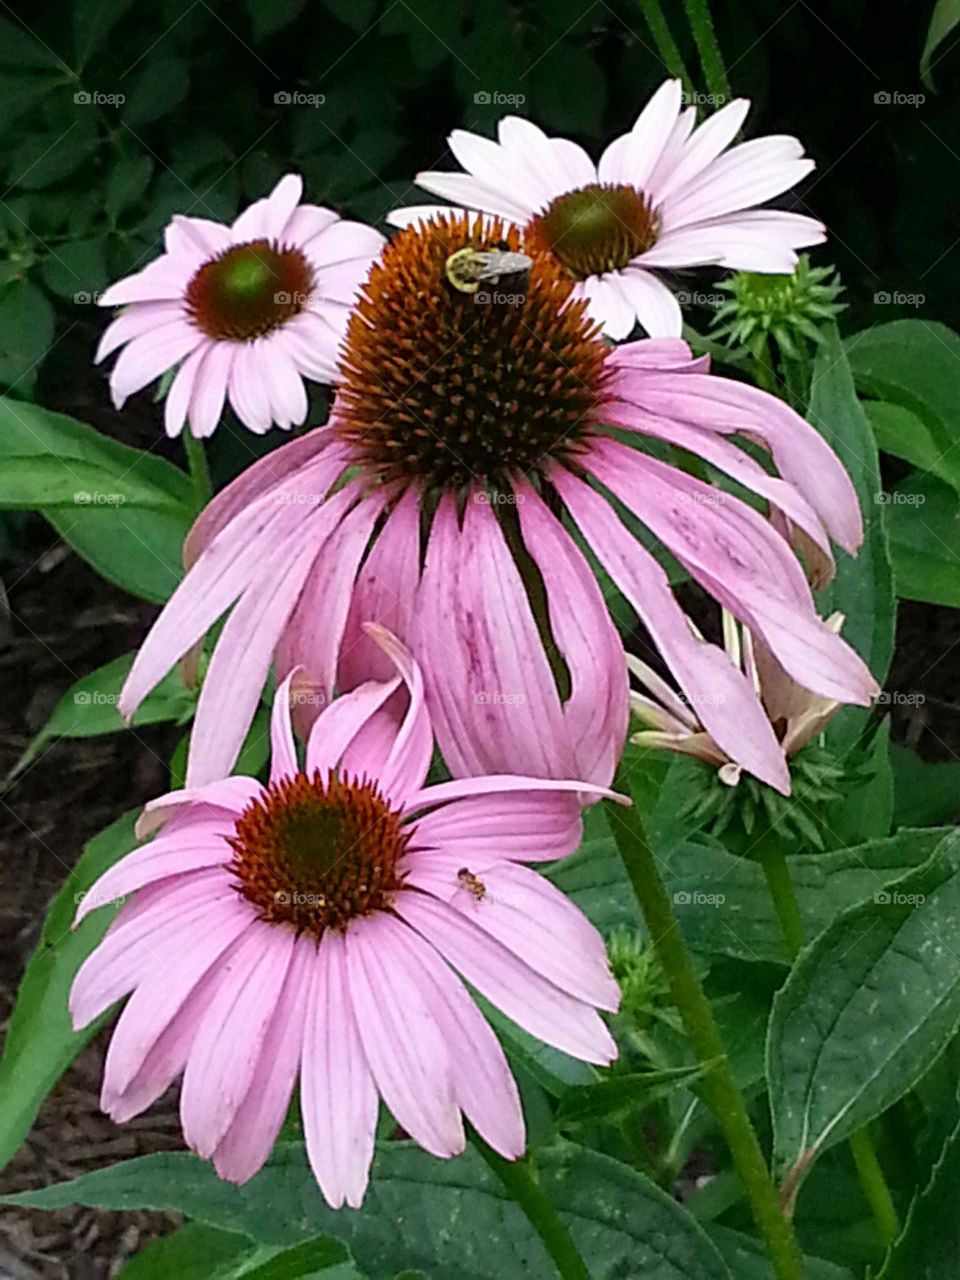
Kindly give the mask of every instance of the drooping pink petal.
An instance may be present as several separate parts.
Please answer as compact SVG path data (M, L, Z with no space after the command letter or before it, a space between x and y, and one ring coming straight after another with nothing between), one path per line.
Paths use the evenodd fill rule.
M337 767L344 753L369 721L376 716L383 706L400 688L402 682L398 676L391 681L368 681L336 699L322 711L313 724L307 744L306 771L311 777L316 770L323 775Z
M165 327L172 323L183 319L183 312L179 301L141 303L122 312L108 325L102 336L93 361L98 364L109 355L132 339Z
M428 677L427 694L435 734L447 765L454 775L495 773L509 769L537 776L568 777L574 775L571 746L566 736L558 692L519 572L489 505L468 499L461 532L452 498L445 495L437 508L426 555L414 649Z
M213 1160L218 1176L242 1185L258 1172L267 1159L284 1122L299 1069L310 987L317 960L316 942L311 936L302 935L294 939L290 961L282 990L276 1002L250 1084L229 1128L214 1153Z
M366 1190L373 1153L380 1098L361 1043L350 987L344 935L328 929L313 960L311 982L299 1014L304 1021L300 1094L300 1103L307 1152L311 1167L327 1202L336 1210L345 1203L359 1209Z
M182 429L201 367L213 346L208 342L201 342L187 357L180 366L169 389L164 408L164 421L165 431L168 437L175 438Z
M455 1094L451 1059L418 974L395 943L395 931L404 927L385 913L354 921L345 936L346 970L351 1004L366 1059L378 1089L399 1124L428 1152L442 1158L462 1153L466 1142Z
M275 783L285 778L293 778L299 770L291 720L291 686L299 670L295 667L278 686L274 699L271 716L271 759L270 782Z
M499 189L489 187L467 174L426 171L417 174L415 178L417 185L459 207L489 213L521 226L525 225L534 210L525 207L520 198L515 198Z
M571 688L562 709L572 751L572 774L602 785L609 785L622 749L628 724L627 677L622 645L594 575L572 539L526 479L515 484L523 541L539 570L545 586L551 631L566 664Z
M498 1039L465 988L438 953L412 929L400 925L391 929L393 945L404 955L404 964L418 973L418 986L425 996L446 1044L452 1065L456 1100L464 1113L487 1143L507 1159L519 1159L525 1147L525 1128L518 1089Z
M189 1051L180 1098L180 1117L185 1140L201 1157L210 1158L226 1133L253 1080L271 1022L288 971L296 935L291 931L255 919L232 949L219 988L207 1008L206 1016Z
M234 357L234 347L228 343L214 343L208 349L201 368L194 382L188 413L191 432L198 439L208 438L215 432L221 418Z
M613 580L643 620L653 640L705 727L728 755L777 790L789 795L789 774L782 751L753 688L723 650L697 638L674 597L664 570L620 521L606 500L577 478L558 468L551 477L578 526Z
M167 793L148 802L136 824L135 832L138 839L143 839L172 819L202 808L210 817L220 816L207 811L223 810L223 820L229 821L242 812L264 789L257 779L235 775L194 789L182 789Z
M518 792L577 792L630 804L630 801L605 787L577 780L567 779L539 778L532 776L499 774L477 777L467 777L433 785L409 797L404 808L409 813L428 807L466 798L490 795L506 795Z
M606 1065L617 1057L617 1048L607 1028L592 1007L560 990L453 908L426 894L402 890L395 898L395 910L399 916L424 936L474 987L520 1026L544 1042L585 1061Z
M120 354L110 376L111 393L115 407L120 410L128 397L134 394L175 365L198 346L206 344L203 334L191 324L182 319L177 319L130 341Z

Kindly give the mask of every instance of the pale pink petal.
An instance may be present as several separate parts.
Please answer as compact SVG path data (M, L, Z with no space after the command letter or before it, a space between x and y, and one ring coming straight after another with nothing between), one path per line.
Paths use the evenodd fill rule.
M415 651L425 670L432 724L444 758L453 775L493 773L510 768L538 776L569 777L572 773L572 748L565 733L559 695L520 575L490 506L473 495L467 500L462 532L457 526L456 506L448 495L441 500L434 518L423 574Z
M442 1158L462 1153L466 1141L454 1090L451 1060L417 971L407 961L395 941L395 933L404 927L391 917L383 914L353 921L345 936L346 970L350 998L365 1057L381 1095L399 1124L428 1152Z
M790 794L789 774L782 751L752 686L723 650L696 638L673 596L665 571L615 515L608 502L578 479L559 469L551 476L578 526L613 580L643 620L653 640L704 725L727 755L783 794Z
M285 778L292 778L298 773L298 766L296 749L291 721L291 686L298 671L295 667L277 687L271 717L271 759L270 782L275 783Z
M104 1072L104 1089L112 1094L122 1094L130 1087L162 1033L209 970L214 969L213 984L208 993L213 998L229 978L231 958L242 943L259 926L247 904L240 902L234 893L234 902L222 906L199 928L195 918L193 937L172 933L154 950L152 972L144 973L113 1033Z
M793 138L770 136L739 144L709 164L702 173L662 206L663 230L672 230L704 219L751 208L798 184L815 166L812 160L804 159L801 145Z
M110 375L110 388L115 407L120 410L127 399L176 364L199 345L205 345L206 340L199 330L181 318L132 340L122 350Z
M464 169L486 188L533 214L564 189L566 182L562 169L551 154L549 141L536 126L506 116L498 125L499 143L461 130L455 130L448 139L451 150Z
M853 554L862 542L862 520L856 493L847 471L821 434L781 400L745 383L704 373L689 373L681 379L668 375L643 377L630 385L631 402L653 415L678 420L725 435L739 433L759 439L769 449L779 473L803 495L835 540ZM616 362L622 358L619 351L613 358Z
M264 215L264 225L267 238L280 244L287 243L287 226L301 198L303 190L303 181L300 175L290 173L280 179L267 199L267 208Z
M697 119L697 108L692 106L681 111L658 160L648 178L646 188L650 192L656 192L661 184L669 174L677 162L687 141L694 129Z
M94 363L99 363L118 348L135 338L155 331L184 318L184 312L180 302L145 302L133 305L120 313L108 326L102 336L96 352Z
M678 192L734 141L749 111L750 103L748 99L735 99L717 111L696 129L685 145L676 163L658 185L654 193L657 204Z
M309 735L306 757L306 773L311 776L318 770L322 776L337 767L344 753L364 727L402 686L399 676L390 681L369 681L340 696L324 709L315 721Z
M300 1102L306 1148L311 1167L327 1202L336 1210L345 1203L359 1209L366 1189L373 1155L379 1103L378 1093L362 1047L351 997L344 935L327 929L312 963L312 980L298 1012L304 1023L300 1092Z
M652 373L660 372L683 373L708 372L710 361L709 356L694 358L688 344L679 337L654 338L640 339L621 346L610 357L618 367L627 367Z
M436 849L460 860L461 867L468 856L497 860L546 861L564 857L578 848L582 835L581 806L577 796L567 792L516 791L469 797L449 802L416 819L413 847Z
M191 929L196 933L198 920L206 913L217 919L228 914L233 917L233 905L240 905L223 870L209 869L178 877L168 885L156 886L141 892L150 895L143 910L130 914L121 913L101 943L81 965L71 989L69 1004L75 1030L86 1026L165 962L165 958L180 945Z
M190 428L195 437L202 440L212 435L220 421L236 348L234 343L220 342L209 346L201 368L195 378L188 413Z
M237 344L227 383L228 395L232 407L243 424L256 434L263 434L270 429L273 422L265 369L262 364L257 343Z
M225 1135L252 1082L289 967L296 935L293 931L255 920L240 938L225 961L223 979L191 1047L185 1068L180 1100L181 1122L185 1141L203 1158L210 1158Z
M593 784L574 780L532 777L504 774L498 774L482 777L466 777L432 785L409 797L404 808L409 813L431 806L482 795L505 795L517 792L580 792L629 804L631 802L606 788Z
M166 397L164 423L167 437L176 437L182 429L189 405L202 364L211 349L212 343L202 342L182 363L175 376Z
M587 308L590 318L600 324L609 338L617 342L629 336L636 322L636 309L617 272L602 276L592 276L579 284L576 295L587 299Z
M604 153L598 165L601 182L626 183L645 190L649 178L670 137L680 111L682 100L682 87L679 80L669 80L660 86L640 114L624 144L616 147L612 144Z
M334 210L307 204L298 206L291 215L286 224L283 235L283 243L289 246L304 247L313 238L338 221L339 216Z
M597 167L586 151L576 143L570 140L559 138L551 138L550 147L557 164L562 171L569 188L574 190L597 182L598 177Z
M528 222L532 212L523 202L521 198L515 199L498 189L492 189L466 174L425 171L416 175L415 182L432 194L448 200L454 205L495 215L522 226Z
M609 969L605 945L599 932L567 898L534 870L518 865L503 862L475 871L483 887L482 895L462 888L446 899L459 913L508 950L554 986L585 1003L615 1012L620 1002L620 990ZM440 862L438 855L423 855L422 859L411 859L410 885L417 886L419 863L428 868ZM454 867L449 855L444 855L455 882L461 868Z
M343 323L335 323L329 312L329 308L325 307L321 310L305 311L294 317L274 334L275 344L287 353L301 373L312 380L326 384L335 383L339 377L338 365L340 344L343 336Z
M308 1011L309 990L317 960L316 942L310 935L303 935L294 939L291 958L282 989L271 1014L271 1018L250 1084L229 1128L214 1153L213 1161L219 1177L241 1185L249 1180L265 1163L284 1122L300 1066L304 1026Z
M622 287L633 306L638 320L651 338L680 336L683 324L681 309L675 297L668 287L650 273L637 267L630 266L619 273Z
M181 301L194 271L191 261L164 254L138 272L115 283L100 295L98 302L100 306L118 306L134 303L149 303L165 301Z
M330 225L303 247L313 265L318 269L318 292L324 293L324 281L330 269L338 264L358 262L369 264L380 252L386 242L381 233L368 225L348 220L340 220Z
M639 412L631 405L614 403L606 406L602 412L604 422L665 440L703 458L747 488L767 499L806 532L821 551L832 568L833 560L828 534L819 517L806 500L792 485L768 472L752 457L718 435L672 420ZM724 501L722 491L716 490L716 502ZM624 388L625 399L629 399L629 379Z
M357 575L339 655L338 680L341 689L349 689L368 679L391 679L396 671L387 654L365 631L364 623L378 623L403 641L412 635L420 573L420 494L412 485L404 493L388 516Z
M222 224L209 219L175 214L172 219L170 226L180 233L182 242L190 244L194 252L198 252L205 257L219 255L231 246L230 229Z
M353 510L328 526L329 535L321 550L314 534L315 560L296 607L282 631L277 654L277 671L284 674L294 666L302 666L326 697L331 698L336 681L340 647L349 611L355 578L359 564L386 499L384 491L364 493L359 485L341 491L327 501L328 508L342 502L339 493L349 493L353 499L360 498ZM311 707L303 706L297 721L301 732L309 728Z
M356 495L348 488L335 494L310 520L300 522L300 529L257 567L257 577L239 600L226 623L210 661L197 708L187 765L187 785L201 785L228 774L237 758L254 715L278 643L316 559L324 549L327 531L339 524Z
M193 525L185 543L184 562L188 570L218 534L250 507L255 500L271 490L290 495L286 500L295 505L302 495L314 493L319 503L346 465L347 450L336 444L328 427L318 427L299 438L284 444L253 463L212 499Z
M192 813L202 809L207 821L230 820L248 807L252 800L260 796L264 787L254 778L235 775L207 785L189 790L177 790L148 801L135 827L137 838L142 839L171 820L186 815L192 820ZM218 814L216 810L223 810L223 815Z
M474 213L478 210L465 210L447 205L418 205L391 210L386 216L386 222L391 226L402 228L413 225L419 222L425 223L434 218L441 216L456 216L466 212Z
M721 250L720 264L730 269L783 274L791 274L797 263L796 249L821 244L826 240L826 228L820 221L800 214L777 210L754 210L750 212L731 214L697 223L665 235L660 242L664 247L681 243L691 246L710 241ZM650 253L657 254L660 244ZM648 261L645 254L641 261Z
M104 872L83 896L78 906L74 924L78 924L86 915L104 905L117 901L153 882L210 867L221 866L229 862L233 855L225 837L233 834L234 823L224 815L222 820L197 823L188 830L160 837L129 854Z
M394 723L386 741L388 748L383 756L362 749L356 738L351 746L349 765L358 771L377 778L380 791L388 801L402 804L408 795L419 791L426 779L433 752L433 736L425 701L423 679L420 668L404 645L389 631L378 624L367 623L368 633L388 656L403 680L408 693L408 704L400 724Z
M271 408L271 418L281 429L287 429L293 425L299 425L307 418L308 400L303 381L292 358L281 346L267 337L258 344L258 356Z
M398 915L425 937L476 989L525 1030L546 1043L587 1062L607 1065L618 1056L615 1042L595 1010L551 984L457 910L424 893L403 890L396 896L394 908Z
M515 485L523 541L540 571L545 586L551 632L564 659L570 679L570 693L562 707L566 730L572 745L572 773L600 785L609 785L622 750L628 722L627 690L628 684L622 645L594 575L573 540L526 480Z
M418 972L418 986L425 996L446 1044L453 1067L453 1081L456 1099L463 1112L487 1143L507 1159L519 1159L525 1147L525 1127L518 1089L498 1039L465 988L438 953L413 930L401 926L392 928L392 942L403 953L405 965Z

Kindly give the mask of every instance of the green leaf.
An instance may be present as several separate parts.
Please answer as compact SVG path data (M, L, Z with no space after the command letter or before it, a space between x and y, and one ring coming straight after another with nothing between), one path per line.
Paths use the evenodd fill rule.
M56 254L45 259L42 269L44 284L55 294L72 300L76 305L88 305L93 302L94 295L106 285L108 276L104 253L105 247L102 237L91 239L76 239L60 246Z
M120 1273L119 1280L166 1280L175 1275L178 1280L305 1280L313 1276L323 1276L324 1280L360 1280L359 1272L347 1261L348 1253L344 1246L329 1237L323 1237L291 1248L263 1245L245 1236L212 1228L199 1223L189 1223L178 1231L153 1241L129 1261Z
M186 97L189 87L189 65L183 58L169 56L146 56L133 79L133 86L123 108L125 121L128 126L137 129L167 114Z
M919 827L954 821L960 811L960 763L955 761L939 762L925 762L914 752L897 744L891 744L891 758L894 776L894 792L895 796L894 821L897 826Z
M804 950L774 1001L768 1037L768 1078L774 1129L775 1162L782 1170L787 1192L792 1198L816 1157L850 1135L894 1103L917 1082L952 1037L960 1017L960 966L956 961L960 937L960 841L954 831L944 838L927 863L843 914Z
M914 473L891 496L888 524L897 591L901 597L929 603L960 607L960 499L956 490L933 476Z
M122 731L126 726L117 709L121 688L133 662L134 654L128 652L77 681L62 695L46 723L30 743L8 775L8 782L22 772L42 751L48 743L62 737L83 738ZM179 671L175 669L168 674L142 702L132 720L134 726L169 722L186 723L193 714L197 695L183 686Z
M935 91L932 73L932 59L935 52L960 21L960 2L956 0L937 0L931 19L920 61L920 73L922 81L929 90Z
M61 114L56 123L40 131L25 132L9 157L8 182L21 190L36 191L49 187L76 173L96 149L98 139L96 120L99 108L81 98L70 103L70 115Z
M905 407L918 416L927 428L942 460L945 474L949 474L955 486L960 484L960 452L952 447L960 438L960 337L946 325L917 319L891 321L851 336L844 344L857 387L868 395Z
M114 476L136 475L138 482L169 493L177 505L162 510L89 504L43 510L53 527L106 578L138 596L159 604L167 599L181 577L181 547L192 518L190 479L180 470L164 460L114 441L75 419L0 396L0 473L8 458L29 455L54 457L66 464L75 460L108 469Z
M665 877L684 933L692 948L705 955L725 955L741 960L787 962L788 958L772 907L764 875L758 863L732 854L716 843L688 841L669 851ZM865 900L893 880L927 860L945 835L944 827L919 830L903 830L890 837L816 855L803 854L787 858L808 938L826 928L840 912Z
M127 507L178 514L183 513L183 504L163 486L155 484L134 465L123 471L94 462L34 453L26 455L6 455L0 473L0 510L43 510L89 508L100 511L103 518L111 518L118 509Z
M917 414L901 405L871 400L864 404L878 446L883 452L902 459L924 471L931 471L949 483L951 477L950 469L936 445L927 427Z
M12 20L6 17L0 17L0 65L22 68L47 68L67 72L68 68L52 49L33 36L19 20Z
M707 1233L725 1260L735 1280L775 1280L775 1274L769 1259L762 1245L757 1239L716 1223L710 1223L705 1225ZM807 1255L805 1259L805 1280L853 1280L852 1272L826 1260ZM127 1280L124 1272L123 1280Z
M557 1110L557 1122L562 1127L606 1120L618 1120L631 1113L643 1111L654 1102L682 1088L689 1088L704 1074L704 1067L697 1065L626 1073L607 1077L595 1083L568 1090L561 1100Z
M77 69L82 70L93 54L105 46L108 35L116 24L133 5L133 0L72 0L75 56Z
M176 1210L221 1229L255 1235L266 1243L293 1244L325 1231L343 1241L370 1280L385 1280L403 1268L420 1270L430 1280L543 1280L552 1265L525 1217L472 1150L452 1161L437 1161L409 1143L385 1143L379 1150L365 1207L356 1213L333 1212L323 1203L301 1145L281 1141L267 1166L243 1188L221 1182L209 1165L185 1153L161 1154L124 1162L57 1186L3 1198L4 1203L52 1209L76 1203L117 1210L145 1207ZM649 1280L732 1280L730 1273L701 1228L680 1205L644 1177L613 1159L565 1142L538 1154L538 1171L545 1189L565 1220L595 1280L619 1280L631 1274Z
M879 683L884 682L892 654L895 607L891 569L881 509L874 500L881 488L878 455L866 414L856 395L851 371L835 332L820 347L815 361L808 417L835 450L851 476L864 517L865 542L856 559L839 550L836 578L817 603L824 615L839 610L845 615L843 636L865 660ZM870 712L848 707L831 722L828 741L841 754L858 740Z
M115 223L119 215L137 202L144 195L153 173L154 161L148 154L131 154L120 157L109 173L104 201L104 208L109 218Z
M960 1121L951 1126L945 1137L928 1183L914 1198L901 1234L890 1251L877 1280L954 1280L960 1273L960 1220L952 1208L960 1178Z
M258 0L247 0L247 8L249 12L254 42L258 43L264 38L288 26L301 14L305 7L306 0L274 0L269 4L265 4Z
M13 282L0 295L0 385L16 390L19 396L29 396L33 389L39 369L53 342L54 318L52 307L43 292L32 282L24 279Z
M26 967L9 1025L0 1068L0 1167L6 1164L30 1129L44 1099L79 1052L102 1025L102 1019L80 1032L74 1032L67 1008L68 993L79 966L101 940L115 912L110 908L91 913L75 931L71 927L79 898L105 870L136 845L133 828L136 815L132 810L90 841L47 914L38 947Z

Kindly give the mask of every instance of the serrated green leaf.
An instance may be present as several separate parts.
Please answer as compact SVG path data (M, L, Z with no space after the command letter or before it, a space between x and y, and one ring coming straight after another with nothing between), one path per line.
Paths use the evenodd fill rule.
M254 1235L267 1244L293 1244L327 1231L348 1246L358 1265L374 1280L386 1280L402 1268L418 1270L433 1280L543 1280L553 1266L525 1217L473 1151L451 1161L437 1161L407 1142L381 1145L364 1209L354 1213L332 1212L323 1202L300 1144L280 1142L267 1166L243 1188L221 1182L209 1165L185 1153L161 1154L128 1161L53 1187L2 1198L5 1203L52 1209L76 1203L118 1210L140 1207L177 1210L220 1229ZM543 1186L565 1220L595 1280L621 1280L626 1275L642 1275L645 1280L732 1280L731 1274L701 1228L683 1208L650 1181L617 1161L568 1142L539 1152L537 1166Z
M821 1152L850 1136L900 1098L920 1078L954 1034L960 1014L960 839L951 831L924 865L879 890L871 899L843 913L804 950L774 1001L768 1037L768 1073L776 1162L791 1198Z
M136 845L133 829L136 814L130 811L88 843L84 852L48 911L37 950L27 964L8 1027L0 1071L0 1168L7 1163L29 1130L44 1099L77 1054L101 1027L103 1018L78 1033L73 1030L67 1007L67 996L79 966L101 940L116 910L110 907L91 913L75 931L71 927L79 898L105 870Z

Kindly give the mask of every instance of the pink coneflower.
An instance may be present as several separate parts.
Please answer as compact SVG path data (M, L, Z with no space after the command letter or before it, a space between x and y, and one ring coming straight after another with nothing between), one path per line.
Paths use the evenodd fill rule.
M109 378L114 402L119 410L127 398L170 369L179 366L165 401L166 434L176 437L187 420L194 437L210 436L217 426L226 399L249 430L262 434L274 423L283 428L302 423L308 413L304 378L329 383L335 378L337 353L352 302L384 238L368 225L342 220L332 210L301 203L302 179L292 173L280 180L270 195L248 207L230 227L202 218L175 216L165 232L165 253L139 272L112 285L100 298L100 305L126 307L104 333L96 355L97 362L124 346Z
M258 461L208 506L187 541L189 571L145 641L122 693L121 710L127 716L165 673L235 601L207 669L192 740L189 779L202 784L230 771L275 656L280 674L300 663L328 694L366 679L376 658L360 624L380 620L412 646L423 668L435 733L453 775L511 772L609 782L626 734L627 692L622 646L582 546L586 543L639 615L688 697L702 707L707 727L731 758L782 791L790 786L783 753L750 683L721 649L697 638L673 595L666 574L611 504L631 512L707 591L766 642L787 671L803 686L840 701L868 703L876 687L861 659L819 620L804 572L785 537L753 507L644 450L665 441L700 457L758 496L829 558L831 536L853 553L863 536L860 513L849 477L824 439L785 404L754 387L712 376L679 339L646 340L611 349L572 294L574 284L547 256L535 260L526 280L473 294L460 292L446 277L448 259L466 246L519 248L517 230L449 215L399 232L374 267L351 319L330 423ZM780 477L731 441L735 433L766 449Z
M651 98L630 132L612 141L596 164L580 146L570 140L550 137L522 117L506 117L499 122L498 142L459 129L450 134L449 146L465 173L421 172L415 179L420 186L464 209L496 215L522 230L527 253L547 253L576 284L573 296L587 298L590 314L614 340L626 337L638 321L651 337L681 335L682 323L679 303L656 272L704 265L766 273L791 274L797 262L795 249L820 243L826 238L823 224L807 216L756 207L793 187L815 167L796 139L786 136L763 137L730 148L750 108L748 100L735 99L694 130L696 108L682 110L681 81L666 81ZM393 211L388 220L399 227L450 209L429 204Z
M142 1112L182 1073L180 1112L185 1141L230 1181L244 1183L264 1164L282 1124L297 1078L307 1153L328 1204L359 1207L366 1190L381 1096L402 1129L436 1157L453 1157L465 1147L461 1112L494 1149L510 1160L522 1155L526 1136L517 1088L499 1041L454 970L527 1032L584 1061L607 1065L618 1051L596 1009L616 1010L620 995L599 933L562 894L522 862L562 858L578 845L582 828L577 795L587 784L501 776L424 786L433 746L419 670L390 634L374 627L371 633L397 666L391 681L366 683L324 710L314 724L300 768L290 725L291 678L282 683L274 703L270 785L242 776L165 796L147 805L140 833L166 823L161 834L107 871L84 898L77 919L96 906L133 895L76 977L69 1004L78 1029L130 994L112 1037L105 1067L101 1106L119 1122ZM395 719L388 704L397 696L408 699L405 714Z

